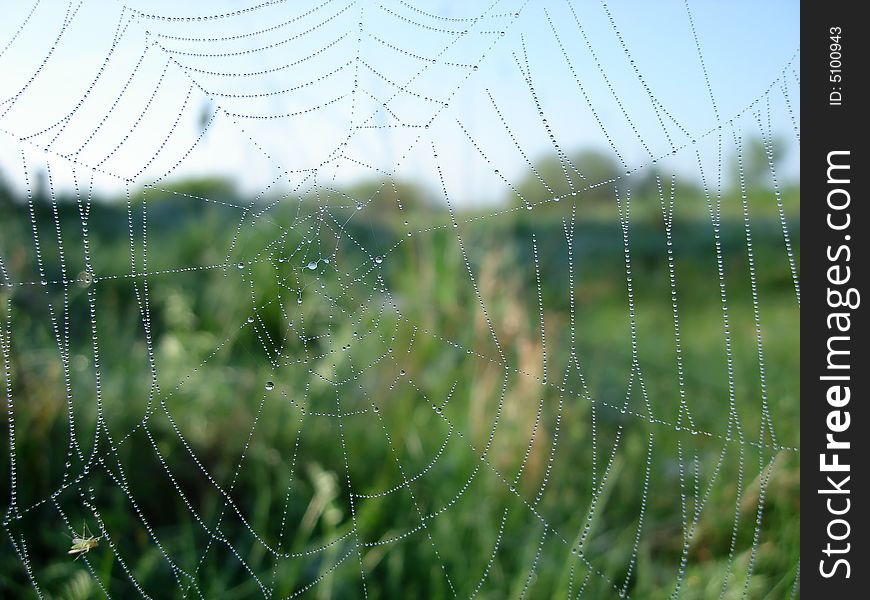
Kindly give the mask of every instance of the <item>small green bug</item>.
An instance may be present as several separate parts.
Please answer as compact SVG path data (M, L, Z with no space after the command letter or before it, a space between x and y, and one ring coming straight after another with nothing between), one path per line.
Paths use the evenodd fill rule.
M83 523L82 533L72 538L72 545L67 554L76 555L76 559L97 547L98 543L102 536L94 537L89 530L87 524Z

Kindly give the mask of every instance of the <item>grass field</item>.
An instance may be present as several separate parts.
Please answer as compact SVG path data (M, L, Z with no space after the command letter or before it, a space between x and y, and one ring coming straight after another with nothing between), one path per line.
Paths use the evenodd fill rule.
M627 230L631 279L627 280L623 236L615 205L554 204L544 210L456 214L435 208L402 215L306 201L282 203L262 215L230 206L241 199L219 188L196 192L218 202L153 192L145 201L91 203L86 238L76 202L36 202L34 216L41 254L36 257L28 205L12 199L0 205L0 251L15 281L72 281L0 288L5 393L14 419L14 443L10 444L10 412L3 412L1 498L6 507L0 565L0 597L35 597L33 580L45 598L135 597L240 598L301 594L324 598L393 598L508 597L665 598L678 589L682 598L789 598L799 558L799 311L775 203L767 194L750 195L751 232L764 370L760 369L747 245L739 197L725 196L720 236L727 315L726 333L712 226L702 198L681 198L673 223L674 274L681 349L678 363L665 228L657 198L634 199ZM73 561L66 551L83 522L102 539L86 556ZM784 200L797 265L800 243L796 191Z

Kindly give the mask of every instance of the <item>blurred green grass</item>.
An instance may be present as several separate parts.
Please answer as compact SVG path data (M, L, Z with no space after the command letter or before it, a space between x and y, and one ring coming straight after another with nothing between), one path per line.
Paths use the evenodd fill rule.
M459 212L455 229L447 212L421 203L400 214L383 205L343 206L343 197L283 201L259 218L231 188L211 180L135 194L129 214L123 202L93 202L88 213L88 248L97 282L0 289L0 320L5 330L15 423L15 510L7 514L0 563L0 593L11 598L33 596L28 569L45 597L136 596L133 579L152 597L248 598L272 589L276 598L308 590L318 598L361 598L363 574L368 598L520 597L616 597L622 588L634 598L665 598L680 584L682 598L719 597L781 598L789 596L799 555L799 454L773 450L769 432L763 436L760 381L746 247L737 196L725 196L722 238L733 355L734 401L742 432L728 431L729 384L712 230L701 198L681 198L675 219L674 248L685 375L684 390L696 432L678 426L679 389L663 224L656 198L636 198L631 211L630 244L642 384L632 378L632 355L622 236L612 204L578 205L574 220L567 200L533 211ZM777 445L799 447L798 310L775 206L769 194L757 193L751 209L768 397ZM35 220L47 279L84 279L82 216L74 200L61 200L56 216L48 202L35 202ZM40 279L27 206L11 199L0 206L3 257L19 282ZM86 521L94 532L100 516L106 538L82 560L70 561L66 534ZM796 191L784 197L795 249L800 250ZM11 453L3 453L0 497L9 505ZM62 361L51 316L62 333L67 308L69 332ZM89 301L95 306L99 369L95 368ZM683 520L698 517L684 556ZM570 552L593 513L580 557ZM763 492L760 541L753 547L754 526ZM572 228L571 288L565 227ZM142 209L147 217L147 254L142 246ZM740 509L735 548L731 553L735 508ZM56 241L56 222L62 232L64 261ZM9 428L4 422L2 444L10 449ZM276 559L265 545L291 555ZM649 488L641 511L647 463ZM132 277L130 227L136 273Z

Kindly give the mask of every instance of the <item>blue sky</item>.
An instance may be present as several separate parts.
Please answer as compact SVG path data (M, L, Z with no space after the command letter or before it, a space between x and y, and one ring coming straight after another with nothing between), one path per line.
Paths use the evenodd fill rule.
M120 191L126 178L139 182L213 174L235 178L246 191L304 189L315 178L324 186L392 173L440 188L439 171L456 202L492 202L505 195L526 171L526 160L563 150L593 147L617 152L629 172L654 162L683 176L698 177L698 163L715 170L718 150L717 124L724 124L725 153L734 145L731 130L750 137L769 131L788 146L782 175L796 177L799 112L799 4L795 2L727 2L668 0L649 2L353 2L334 0L307 5L297 2L117 2L85 0L69 19L66 2L7 3L0 29L0 164L5 181L21 188L28 173L48 166L58 188L93 175L97 188ZM214 115L205 133L200 125Z

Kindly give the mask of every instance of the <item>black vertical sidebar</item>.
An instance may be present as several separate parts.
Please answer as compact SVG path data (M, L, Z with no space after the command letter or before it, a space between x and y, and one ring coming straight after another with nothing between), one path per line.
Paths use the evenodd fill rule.
M870 578L867 519L870 484L870 417L867 410L870 344L866 315L867 243L870 227L867 208L866 180L870 175L867 162L868 110L866 59L870 29L859 13L860 2L803 2L801 9L801 263L802 314L801 319L801 597L808 598L866 599Z

